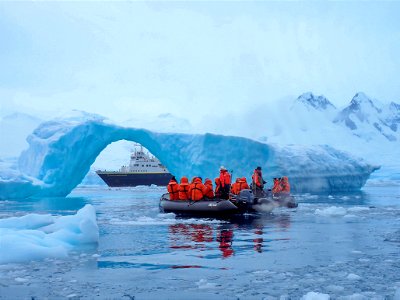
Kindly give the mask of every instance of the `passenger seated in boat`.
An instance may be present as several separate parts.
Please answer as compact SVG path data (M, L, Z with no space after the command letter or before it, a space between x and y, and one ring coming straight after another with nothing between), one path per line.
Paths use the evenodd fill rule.
M247 179L244 177L243 177L239 179L239 183L237 189L237 194L241 193L239 192L245 189L249 189L250 188L247 182Z
M190 187L188 182L188 178L186 177L182 177L180 181L179 190L179 194L178 192L179 198L179 200L188 200L189 198L189 187Z
M190 185L189 192L190 200L194 201L198 201L203 199L205 195L206 191L206 188L199 177L194 178L192 185L191 183Z
M290 192L290 186L289 181L287 176L283 176L285 177L282 177L281 182L281 193L284 193L289 194Z
M220 179L218 176L216 179L215 177L215 185L216 183L215 192L215 196L216 198L220 198L221 194L221 190Z
M275 194L280 193L282 189L281 182L280 183L280 178L273 178L273 182L272 193Z
M235 184L234 182L231 186L231 193L235 195L239 194L238 193L238 187L240 179L241 178L237 178L235 182Z
M212 183L211 179L207 178L206 177L204 185L205 185L206 190L205 188L205 196L206 198L210 198L210 199L214 198L213 186Z
M179 185L176 180L175 176L172 176L172 177L169 183L168 184L167 189L169 193L170 200L179 200Z

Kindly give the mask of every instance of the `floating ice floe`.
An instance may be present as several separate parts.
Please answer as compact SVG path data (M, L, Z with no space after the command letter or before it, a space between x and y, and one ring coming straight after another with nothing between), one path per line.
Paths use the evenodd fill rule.
M359 206L346 208L342 207L334 206L330 206L328 207L319 209L319 208L316 209L314 213L319 216L330 217L343 217L345 220L350 221L354 220L358 218L359 217L353 213L360 213L367 212L371 209L367 207L361 207Z
M329 300L330 298L329 294L327 294L316 292L309 292L300 299L302 300Z
M68 256L68 251L81 245L88 244L97 244L99 239L99 231L96 220L96 215L94 207L90 205L86 205L74 215L66 216L58 216L31 214L21 217L13 217L5 219L0 219L0 264L15 262L23 262L48 258L63 258Z
M347 212L345 208L341 207L333 206L322 209L316 209L315 212L316 215L325 216L342 216L346 215Z
M360 276L353 273L349 273L351 274L348 274L346 278L350 280L355 280L353 281L361 280L361 277Z

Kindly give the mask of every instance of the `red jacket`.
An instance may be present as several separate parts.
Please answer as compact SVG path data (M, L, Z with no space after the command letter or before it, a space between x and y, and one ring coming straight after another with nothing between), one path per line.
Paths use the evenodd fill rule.
M286 193L290 193L290 185L288 179L289 178L285 176L282 178L281 187L282 187L281 192Z
M179 185L176 181L172 180L171 179L167 187L168 193L169 191L170 200L179 200Z
M274 179L274 185L272 189L273 194L274 193L278 193L282 191L282 189L280 181L278 179Z
M195 178L192 184L190 184L189 193L190 199L194 201L202 200L204 197L205 196L206 188L202 183L200 178Z
M214 195L212 182L211 180L207 178L205 181L205 197L210 198L214 198Z
M261 171L255 170L254 171L254 172L252 176L252 180L254 184L258 187L262 188L263 186L263 182L262 175Z
M179 200L188 200L189 198L189 187L190 187L188 182L188 178L186 177L182 177L180 182L179 189Z
M226 186L224 185L230 185L231 183L231 177L228 171L226 170L221 170L220 173L220 178L219 176L221 186L224 187Z

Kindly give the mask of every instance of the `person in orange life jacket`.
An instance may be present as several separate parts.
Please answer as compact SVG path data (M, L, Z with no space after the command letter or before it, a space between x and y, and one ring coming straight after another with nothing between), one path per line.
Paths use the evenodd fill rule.
M281 192L284 193L290 193L290 185L288 179L287 175L286 177L285 175L283 178L282 176L281 185Z
M215 186L216 184L215 191L215 196L216 198L220 198L221 194L221 190L220 179L218 176L216 179L215 177Z
M170 200L179 200L179 185L176 180L175 176L172 176L172 177L169 183L168 184L167 189L169 193Z
M240 178L239 181L237 188L237 194L241 193L239 192L245 189L249 189L249 184L248 186L247 180L244 176L243 178Z
M178 196L179 196L179 200L188 200L189 198L189 187L188 178L186 177L182 177L180 183L179 187L179 191Z
M204 184L206 188L205 197L210 198L210 199L214 198L214 195L212 181L208 178L206 178Z
M254 171L253 175L252 176L252 188L253 192L256 197L259 197L264 195L264 190L263 192L265 181L263 180L262 175L262 169L259 165Z
M221 166L220 170L220 174L219 178L220 178L221 194L220 198L223 199L229 199L229 195L231 183L231 177L228 171L227 171L225 167Z
M206 188L203 184L200 177L195 177L192 184L190 184L189 192L189 196L191 200L196 201L202 200L204 198L206 190Z
M272 192L273 194L280 193L282 189L281 185L280 178L273 178L273 185Z
M231 186L231 193L235 195L239 194L238 193L237 190L240 179L241 178L237 178L235 182L235 184L234 182Z

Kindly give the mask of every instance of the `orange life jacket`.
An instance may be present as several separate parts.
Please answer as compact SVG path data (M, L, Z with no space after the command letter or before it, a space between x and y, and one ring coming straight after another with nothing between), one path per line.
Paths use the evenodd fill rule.
M195 178L192 184L190 184L189 192L190 198L191 200L196 201L203 199L205 194L205 187L202 183L200 178Z
M219 176L220 181L220 185L223 187L225 187L225 185L230 185L231 183L231 177L228 171L226 170L221 170L220 173L220 178Z
M235 182L235 184L234 182L231 186L231 193L236 195L240 192L238 192L239 183L240 179L238 177Z
M188 182L188 178L186 177L182 177L180 182L179 191L179 200L188 200L189 198L189 187L190 187Z
M278 193L282 191L282 189L280 181L278 179L274 179L274 185L272 189L273 194L274 193Z
M256 168L256 170L254 170L254 172L252 176L252 180L253 184L254 184L258 187L261 188L263 187L262 174L260 170L259 172Z
M172 180L171 179L167 187L168 193L169 191L170 200L179 200L179 185L176 181Z
M245 177L241 178L240 178L237 185L236 190L237 194L241 193L239 192L245 189L249 189L249 184L248 186L247 181Z
M207 178L205 181L205 197L210 198L214 198L214 195L212 182L211 180Z
M290 183L289 185L288 177L284 176L282 179L281 186L281 192L286 193L290 193Z

